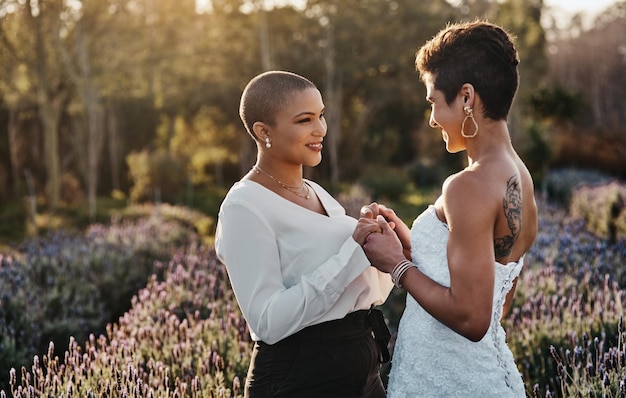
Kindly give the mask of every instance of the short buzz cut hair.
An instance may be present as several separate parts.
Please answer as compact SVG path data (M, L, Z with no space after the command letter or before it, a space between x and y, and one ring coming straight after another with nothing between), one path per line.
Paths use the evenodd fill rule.
M294 73L285 71L267 71L256 76L247 84L242 94L240 102L239 113L241 119L247 131L254 139L258 139L255 134L253 128L254 123L259 121L274 127L276 115L283 109L286 108L292 98L293 94L311 88L317 89L314 83L304 77Z
M471 83L483 102L485 116L494 120L506 119L518 87L519 79L518 71L519 57L511 37L502 27L483 21L449 24L419 49L416 58L416 68L423 80L426 74L432 75L435 89L442 91L448 104L453 101L464 83Z

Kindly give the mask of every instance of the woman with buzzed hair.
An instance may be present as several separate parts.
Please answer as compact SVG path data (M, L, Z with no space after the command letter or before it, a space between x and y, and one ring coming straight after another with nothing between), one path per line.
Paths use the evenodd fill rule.
M411 230L387 207L375 203L362 209L363 225L369 225L372 216L376 216L382 233L372 233L365 240L364 249L372 264L382 271L390 273L395 284L407 290L406 307L400 322L398 336L394 350L388 389L390 398L437 398L441 397L486 398L526 397L525 387L506 341L506 335L500 321L510 307L525 253L530 249L537 232L537 212L531 175L513 148L506 121L518 84L518 57L511 38L501 27L487 22L449 24L417 52L416 67L427 89L427 100L431 105L430 126L440 131L448 152L466 151L468 167L444 180L441 197L414 221Z
M245 386L245 397L384 398L385 391L379 375L380 362L388 360L387 344L389 337L381 312L373 307L385 301L393 285L388 275L371 266L361 246L367 234L381 228L373 219L358 224L331 195L315 182L303 178L303 166L315 167L321 162L322 143L327 131L321 94L313 83L298 74L281 71L269 71L254 77L244 89L240 104L240 115L245 127L257 144L257 161L251 170L229 190L220 208L215 245L218 256L225 265L239 305L248 324L254 347Z

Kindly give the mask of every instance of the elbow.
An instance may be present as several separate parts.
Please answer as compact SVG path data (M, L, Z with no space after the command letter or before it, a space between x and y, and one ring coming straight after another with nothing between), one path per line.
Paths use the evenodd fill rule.
M260 340L266 344L271 345L275 344L287 337L286 335L281 334L274 330L271 330L267 328L257 327L255 331L253 328L252 331Z
M478 342L484 338L488 331L490 326L491 320L490 316L482 316L478 317L472 317L462 324L460 328L456 331L461 335L469 340L473 342Z
M481 341L486 334L488 329L488 328L484 329L477 329L469 331L465 331L467 332L463 334L462 335L468 339L473 342L477 342Z

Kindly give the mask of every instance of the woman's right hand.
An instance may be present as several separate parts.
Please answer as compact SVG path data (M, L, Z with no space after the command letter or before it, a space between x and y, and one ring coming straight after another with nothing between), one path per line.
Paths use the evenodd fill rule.
M355 241L360 245L363 246L368 236L373 233L381 233L381 228L379 224L375 218L365 217L361 217L358 221L352 236Z

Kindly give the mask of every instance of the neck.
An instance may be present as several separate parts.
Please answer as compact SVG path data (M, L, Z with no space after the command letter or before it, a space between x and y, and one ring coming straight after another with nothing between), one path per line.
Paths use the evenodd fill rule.
M258 159L255 165L257 167L269 174L274 178L287 185L294 186L300 186L303 182L303 173L301 165L296 165L283 163L262 161L262 159Z
M479 122L480 130L476 137L466 139L466 149L469 166L485 157L490 155L495 152L500 151L504 148L512 148L510 135L507 124L505 120L496 120L484 119Z

